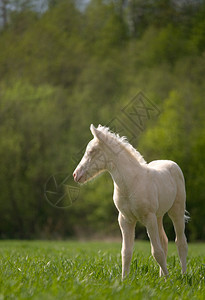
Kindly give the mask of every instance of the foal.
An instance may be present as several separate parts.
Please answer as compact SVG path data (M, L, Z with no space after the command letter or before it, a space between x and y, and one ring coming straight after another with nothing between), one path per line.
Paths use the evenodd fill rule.
M108 171L111 175L114 183L114 191L113 198L115 205L119 212L118 220L122 235L122 280L128 275L132 256L135 233L135 225L138 220L146 227L151 244L152 254L160 267L160 276L168 274L166 262L168 240L163 227L163 216L167 211L173 223L176 235L176 243L183 273L187 272L186 271L187 241L184 233L185 225L185 206L186 196L184 179L182 171L175 162L167 160L157 160L147 164L141 155L129 144L125 138L121 138L113 133L107 128L100 125L96 128L91 124L90 129L94 137L88 144L84 156L75 170L73 174L74 180L80 183L84 183L104 171Z

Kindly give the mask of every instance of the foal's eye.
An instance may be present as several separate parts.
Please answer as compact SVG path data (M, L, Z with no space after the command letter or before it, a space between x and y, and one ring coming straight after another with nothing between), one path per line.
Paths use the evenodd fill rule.
M89 155L94 155L97 151L97 149L92 149L89 151Z
M89 154L92 155L95 153L95 149L93 149L89 151Z

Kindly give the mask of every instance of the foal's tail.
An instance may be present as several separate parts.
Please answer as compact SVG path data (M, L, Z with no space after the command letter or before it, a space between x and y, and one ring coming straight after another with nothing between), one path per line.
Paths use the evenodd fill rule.
M189 213L186 209L185 212L184 218L186 224L187 223L189 222L191 218Z

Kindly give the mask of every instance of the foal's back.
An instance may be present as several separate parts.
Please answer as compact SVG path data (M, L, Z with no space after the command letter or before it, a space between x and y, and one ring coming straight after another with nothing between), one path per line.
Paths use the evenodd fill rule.
M184 177L182 171L178 165L178 164L173 161L169 160L154 160L148 164L148 167L154 169L159 172L163 173L165 171L169 171L172 175L173 176L183 181L184 184Z

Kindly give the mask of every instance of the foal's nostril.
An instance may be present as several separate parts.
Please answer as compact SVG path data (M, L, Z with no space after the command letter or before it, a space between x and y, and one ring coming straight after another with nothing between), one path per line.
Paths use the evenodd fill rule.
M74 171L73 176L75 180L76 177L76 173Z

